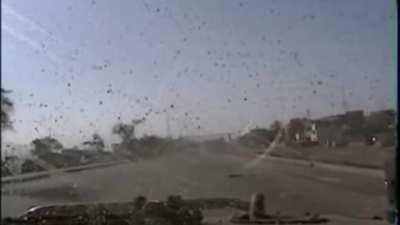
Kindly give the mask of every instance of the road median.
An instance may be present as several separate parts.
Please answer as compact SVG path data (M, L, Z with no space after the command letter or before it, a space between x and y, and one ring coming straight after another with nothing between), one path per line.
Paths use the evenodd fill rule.
M10 176L2 178L1 181L2 185L13 183L18 183L30 181L39 179L43 179L54 175L59 175L65 173L71 173L78 172L86 170L90 170L94 169L107 167L117 165L122 163L126 163L128 161L113 161L111 162L99 163L87 165L73 167L58 169L47 171L28 173L15 176Z

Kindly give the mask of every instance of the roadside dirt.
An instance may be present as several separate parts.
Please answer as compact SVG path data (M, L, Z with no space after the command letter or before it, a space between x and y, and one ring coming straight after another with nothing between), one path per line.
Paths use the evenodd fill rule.
M282 146L280 146L273 149L270 153L271 156L277 157L297 159L334 164L344 165L365 168L380 169L384 169L385 163L389 160L394 160L395 147L387 147L355 146L339 148L329 148L321 146L312 147L306 148L297 148Z

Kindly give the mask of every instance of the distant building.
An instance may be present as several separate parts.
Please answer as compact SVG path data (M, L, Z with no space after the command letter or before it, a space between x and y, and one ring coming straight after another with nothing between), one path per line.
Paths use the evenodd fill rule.
M354 111L349 111L344 114L344 116L345 124L349 126L350 128L354 129L358 129L362 128L365 123L365 119L364 112L363 110L352 110Z
M306 121L305 126L304 132L304 136L306 141L317 142L318 140L318 135L317 130L316 123L310 120L311 121Z
M389 128L393 128L394 127L395 117L395 111L393 110L382 110L380 111L372 112L368 115L366 119L368 124L375 127Z
M394 110L383 110L371 113L367 116L365 115L363 110L355 110L351 111L348 111L343 114L334 115L323 117L317 119L295 118L290 121L286 129L286 140L293 143L300 143L306 141L317 142L330 146L336 146L345 145L351 142L359 142L367 133L376 134L382 134L383 138L379 137L378 139L393 139L392 136L386 137L389 133L393 133L395 118L395 114Z
M349 111L343 114L333 115L316 119L297 118L290 120L287 131L289 141L297 143L305 142L318 142L321 144L325 144L329 146L334 146L346 144L349 141L345 134L347 130L352 129L361 129L364 125L365 121L364 110L355 110L353 111Z
M317 128L315 122L309 119L303 118L295 118L290 120L285 132L286 133L285 137L287 142L296 143L300 143L306 141L317 142L318 140Z
M75 164L83 164L87 163L89 158L90 158L90 151L83 151L78 149L72 148L68 149L64 149L61 154L66 158Z
M345 127L346 125L347 124L345 115L341 114L337 114L339 115L334 115L320 118L313 120L317 125L317 127L321 127L330 126L333 124L334 124L341 127Z
M366 118L365 130L366 136L373 136L377 138L376 144L384 146L394 146L395 142L395 115L395 110L379 110L381 111L371 112Z
M334 147L336 146L345 144L347 142L345 134L345 130L343 126L344 125L332 123L318 123L317 127L318 139L319 143L325 145Z

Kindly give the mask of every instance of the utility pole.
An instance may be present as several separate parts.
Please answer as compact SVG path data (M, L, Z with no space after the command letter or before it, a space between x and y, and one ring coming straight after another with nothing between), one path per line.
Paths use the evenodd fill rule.
M166 132L167 138L171 138L171 131L170 122L170 118L168 110L166 112Z
M342 90L342 108L345 114L349 109L348 108L348 104L346 100L346 95L344 85L342 85L341 90L342 88L341 92Z

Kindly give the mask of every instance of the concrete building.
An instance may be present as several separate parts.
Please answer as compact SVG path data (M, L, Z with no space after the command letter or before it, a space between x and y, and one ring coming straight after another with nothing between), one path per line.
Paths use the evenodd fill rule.
M316 123L312 121L306 121L305 125L304 136L306 141L314 142L318 142L319 138L318 139L318 134L317 130Z
M286 135L285 136L286 141L292 143L314 142L318 142L318 137L317 126L315 122L309 119L303 118L295 118L291 120L290 121L285 131Z

